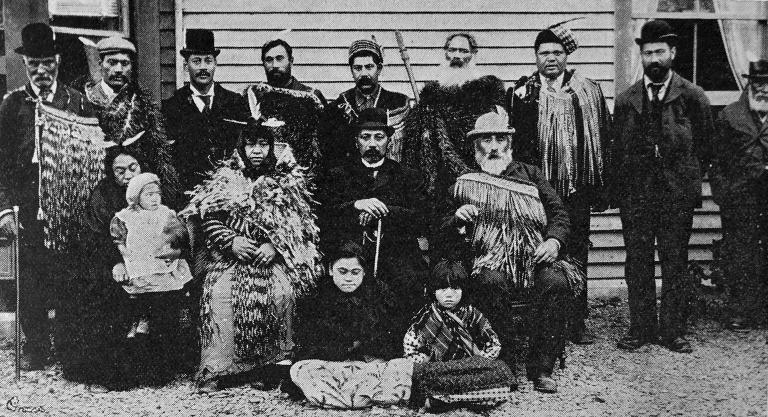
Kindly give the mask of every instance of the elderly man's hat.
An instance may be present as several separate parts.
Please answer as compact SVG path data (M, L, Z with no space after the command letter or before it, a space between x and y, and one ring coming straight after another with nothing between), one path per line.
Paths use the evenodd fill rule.
M507 112L498 105L495 110L479 116L475 123L475 126L473 130L467 133L467 138L487 134L510 134L514 133L514 130L508 126L509 121Z
M394 128L388 125L388 119L387 110L380 108L368 108L360 112L358 116L358 120L355 126L355 131L358 132L364 129L377 130L383 130L387 136L391 136L394 132Z
M574 34L574 33L564 25L574 20L583 19L583 17L577 17L550 26L546 29L541 31L537 36L534 43L534 49L537 50L541 44L548 43L556 43L562 45L566 54L570 54L576 50L579 46Z
M33 23L25 26L21 31L22 45L14 50L17 53L27 56L37 58L53 56L60 52L56 44L53 31L47 24L41 23Z
M99 54L102 55L119 52L135 54L136 53L136 49L133 43L124 38L118 36L114 36L103 39L98 42L96 46Z
M637 45L641 46L646 43L666 42L671 46L675 46L678 39L678 35L674 33L672 27L665 20L652 20L642 25L640 38L636 38L635 41Z
M758 79L762 81L768 81L768 60L764 59L757 59L759 60L749 62L749 70L748 74L742 74L743 77L750 79Z
M351 62L352 59L359 54L364 53L368 53L378 57L378 62L383 62L383 52L381 46L374 40L364 39L360 39L353 42L350 47L348 53L348 58Z
M220 50L215 48L214 35L212 31L203 29L189 29L186 33L186 37L185 48L180 50L180 54L185 58L192 54L211 54L215 56L219 56Z

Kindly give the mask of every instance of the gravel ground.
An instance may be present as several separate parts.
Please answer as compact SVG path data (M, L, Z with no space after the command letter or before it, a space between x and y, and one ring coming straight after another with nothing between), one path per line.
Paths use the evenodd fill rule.
M592 346L568 346L567 369L557 371L559 393L550 395L537 393L526 380L509 402L496 409L478 412L462 409L449 412L444 415L533 416L768 416L768 330L756 330L746 334L738 334L725 330L716 321L702 320L692 328L690 339L695 349L694 354L677 354L655 345L646 346L635 352L625 352L615 348L615 340L627 330L626 302L594 301L589 325L601 339ZM315 409L283 397L277 390L266 392L244 387L225 390L211 396L194 394L194 384L185 377L162 388L145 388L124 392L92 393L86 385L67 382L54 367L46 371L24 373L20 383L13 381L13 354L11 349L2 349L0 355L0 415L108 416L113 415L156 416L214 416L221 415L244 416L256 415L275 416L417 416L418 412L405 408L396 408L341 412Z

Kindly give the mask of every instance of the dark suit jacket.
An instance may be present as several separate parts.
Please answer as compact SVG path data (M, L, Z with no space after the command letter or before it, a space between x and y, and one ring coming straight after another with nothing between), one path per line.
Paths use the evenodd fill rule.
M748 198L755 190L758 183L766 174L765 168L768 163L768 123L761 123L755 113L749 108L748 93L744 91L739 100L725 107L719 116L716 125L718 135L714 147L712 167L710 175L714 200L721 206L741 205L744 197Z
M611 172L607 177L612 186L613 206L624 210L636 206L649 198L669 201L693 208L700 204L702 175L711 158L711 147L714 134L714 125L709 101L702 89L673 72L669 88L663 101L662 118L662 137L658 144L660 158L655 157L655 145L644 136L642 119L643 97L647 93L642 79L632 86L617 98L615 106L615 130ZM657 182L660 177L664 189L659 189Z
M173 160L185 191L190 190L205 178L205 172L213 169L215 163L224 158L230 157L235 149L241 128L239 124L223 121L227 119L245 121L249 118L249 111L243 96L225 89L216 82L213 103L208 115L203 115L194 104L190 87L187 85L176 91L173 96L162 102L162 111L166 119L166 131L169 139L175 141Z
M20 221L28 223L36 219L38 206L38 184L39 180L38 163L31 163L35 145L35 106L37 97L28 83L23 87L9 93L0 104L0 210L16 205L20 206ZM82 94L59 82L50 106L82 116L95 116L95 110Z
M375 179L371 178L368 170L358 158L350 159L345 164L330 170L319 188L317 195L320 202L320 216L321 241L325 248L332 249L344 241L350 240L358 243L362 241L363 229L359 224L359 210L354 208L354 202L361 199L376 198L382 201L390 210L390 214L383 218L381 252L383 257L409 254L420 256L416 239L423 232L417 227L423 223L421 217L424 211L424 179L418 172L405 168L395 161L386 158ZM375 228L376 221L368 227Z

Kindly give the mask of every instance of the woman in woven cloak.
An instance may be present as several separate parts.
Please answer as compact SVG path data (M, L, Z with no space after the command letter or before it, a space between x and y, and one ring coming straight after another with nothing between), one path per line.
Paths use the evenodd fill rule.
M96 391L107 389L126 389L145 383L162 384L174 376L176 370L172 357L159 354L170 350L157 347L161 337L167 343L168 332L177 326L171 323L159 326L156 338L126 343L125 334L131 325L128 313L128 295L112 277L112 267L122 260L110 234L110 222L116 213L127 206L125 195L128 181L146 167L140 151L132 147L114 146L106 149L105 166L105 176L92 191L83 221L84 226L78 248L80 270L78 274L63 287L61 308L57 310L57 350L62 362L64 376L68 379L91 384ZM173 317L174 303L170 301L166 304L169 318Z
M205 181L191 192L191 203L181 214L185 216L199 216L202 221L206 247L196 265L198 275L204 275L203 291L201 303L201 361L197 377L201 392L210 392L218 389L220 382L236 382L235 375L255 376L270 389L275 381L273 375L286 374L292 360L293 346L293 319L295 300L314 286L319 259L317 248L318 232L310 207L311 195L307 187L303 168L296 164L289 147L281 144L281 152L276 152L273 131L281 123L272 119L266 122L252 118L241 134L235 158L225 162Z

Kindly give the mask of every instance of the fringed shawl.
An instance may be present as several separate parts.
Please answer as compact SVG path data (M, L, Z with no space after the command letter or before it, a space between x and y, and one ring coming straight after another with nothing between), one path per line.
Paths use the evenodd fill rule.
M36 138L36 155L39 161L39 176L38 189L39 205L38 220L44 220L44 243L47 248L59 251L69 251L80 242L83 227L82 222L86 212L90 194L104 175L104 166L103 161L105 153L102 143L104 138L97 119L82 117L38 103L36 107L36 125L39 129Z
M534 264L533 257L534 250L543 240L542 233L547 221L544 207L539 197L538 189L534 184L518 180L494 176L484 173L469 173L458 178L454 190L454 197L462 204L472 204L478 207L479 214L475 222L471 237L473 250L476 255L473 266L473 274L484 268L501 271L513 277L514 287L527 288L532 285Z
M487 319L470 305L464 305L452 311L441 308L434 302L422 309L416 316L412 328L416 335L420 353L428 355L432 361L440 361L481 355L480 347L485 345L487 341L496 337ZM477 336L483 340L474 340L469 327L472 323L481 332Z
M564 88L556 92L549 91L545 88L540 88L538 114L539 153L541 157L541 168L548 181L554 185L559 195L568 196L580 186L603 186L603 162L601 144L601 129L607 116L602 92L598 84L593 81L579 77L574 72ZM578 153L580 129L583 134L583 149Z
M243 358L262 358L275 350L279 325L276 321L272 293L276 285L289 285L296 296L302 296L314 287L319 268L318 231L310 206L312 197L306 185L303 169L293 164L278 163L275 173L261 176L254 180L244 176L241 170L225 166L220 167L211 177L189 193L192 197L190 204L180 215L187 216L198 215L204 220L217 213L226 217L223 223L239 235L254 239L271 242L279 255L274 263L266 268L241 262L218 249L209 247L201 265L206 276L204 284L201 311L203 345L211 343L214 330L211 320L211 299L212 287L224 271L234 267L232 294L233 300L236 354ZM280 277L287 277L287 283L281 283Z

